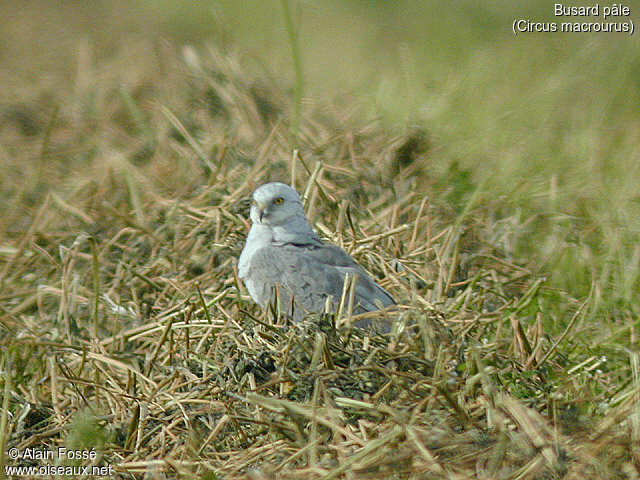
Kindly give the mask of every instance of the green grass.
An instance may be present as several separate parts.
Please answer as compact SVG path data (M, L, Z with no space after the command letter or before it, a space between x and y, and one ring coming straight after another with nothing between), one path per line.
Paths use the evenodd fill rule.
M486 202L494 202L500 216L518 212L530 225L511 237L512 254L543 269L554 285L582 298L594 283L610 294L600 304L605 310L625 302L630 310L639 291L637 253L640 214L637 189L640 178L637 130L640 93L638 82L638 45L627 35L511 34L511 21L521 18L540 21L560 21L553 17L553 1L516 6L511 2L498 2L486 7L469 1L454 9L443 8L439 2L409 1L399 2L329 2L320 7L298 2L301 51L310 96L351 93L392 131L418 125L425 131L434 150L420 157L433 183L454 182L441 189L443 200L450 200L450 190L467 192L467 182L484 185ZM270 3L253 2L249 19L238 13L238 7L224 1L219 11L240 43L287 75L294 69L286 64L286 48L271 48L285 42L282 20L265 13L274 9ZM468 176L451 178L448 173L454 163Z
M638 48L632 37L617 35L510 34L514 18L551 19L552 2L523 6L501 1L485 8L469 1L450 11L437 2L399 2L290 2L289 37L281 2L254 2L241 10L232 2L193 6L175 2L102 5L98 11L53 11L35 1L0 27L0 39L10 49L0 62L0 150L0 340L4 378L0 436L7 447L94 447L126 479L161 470L174 478L370 478L635 478L638 467L638 361L639 267ZM402 304L400 312L390 314L399 331L390 338L334 330L317 318L293 327L280 324L253 305L233 270L247 230L247 196L254 187L269 180L294 181L299 191L309 190L309 216L323 236L349 250ZM45 16L49 22L36 39L15 32L31 30Z

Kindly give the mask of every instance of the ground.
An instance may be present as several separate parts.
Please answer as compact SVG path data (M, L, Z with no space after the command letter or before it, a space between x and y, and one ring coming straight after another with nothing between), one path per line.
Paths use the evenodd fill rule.
M474 111L450 128L421 121L395 123L394 115L373 115L348 94L297 96L297 82L267 69L230 40L191 42L168 34L160 38L129 33L131 19L123 19L121 39L74 36L73 56L32 51L22 38L4 59L0 120L0 153L5 172L0 179L0 334L3 399L0 431L5 467L54 465L111 466L114 478L358 478L529 479L638 478L640 430L636 336L639 250L635 241L633 198L623 177L573 177L584 194L570 201L566 168L548 176L522 176L522 163L532 162L532 137L523 127L491 137L492 128L474 132ZM236 263L248 229L248 198L255 186L274 180L292 183L303 195L309 218L323 238L344 248L397 299L399 307L384 313L395 325L390 336L350 329L350 316L311 316L297 325L255 306L237 276ZM632 134L624 134L615 120L605 136L566 107L570 121L552 135L539 135L538 154L558 148L565 160L598 137L601 150L638 162ZM501 154L517 156L510 171L486 177L468 162L489 137ZM58 447L96 453L95 458L27 458L58 451ZM451 113L469 91L459 82L460 99L444 86L436 92ZM610 198L610 212L592 189L615 181L622 187ZM32 22L40 14L26 11L3 28L3 36ZM50 12L49 23L68 21L82 31L70 14ZM485 59L496 53L487 49L477 55ZM628 113L627 123L637 122L637 114ZM591 169L605 168L592 158ZM488 162L500 163L485 150Z

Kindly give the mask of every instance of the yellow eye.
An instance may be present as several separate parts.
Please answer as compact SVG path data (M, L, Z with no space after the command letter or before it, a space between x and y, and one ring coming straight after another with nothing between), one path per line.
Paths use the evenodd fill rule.
M281 197L278 197L273 200L273 204L278 205L282 204L284 201L285 200Z

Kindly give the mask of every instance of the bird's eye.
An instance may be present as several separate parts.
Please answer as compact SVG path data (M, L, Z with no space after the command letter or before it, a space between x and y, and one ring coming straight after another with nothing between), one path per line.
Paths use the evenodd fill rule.
M278 197L273 200L273 204L278 205L282 204L284 201L283 197Z

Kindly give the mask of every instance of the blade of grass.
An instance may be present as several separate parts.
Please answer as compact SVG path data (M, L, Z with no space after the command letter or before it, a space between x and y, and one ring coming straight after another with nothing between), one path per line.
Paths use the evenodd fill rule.
M301 58L299 48L299 32L295 25L290 11L289 0L281 0L285 24L291 49L291 54L293 62L295 74L294 105L294 114L291 129L294 147L297 148L298 142L300 123L302 112L302 100L304 85Z

